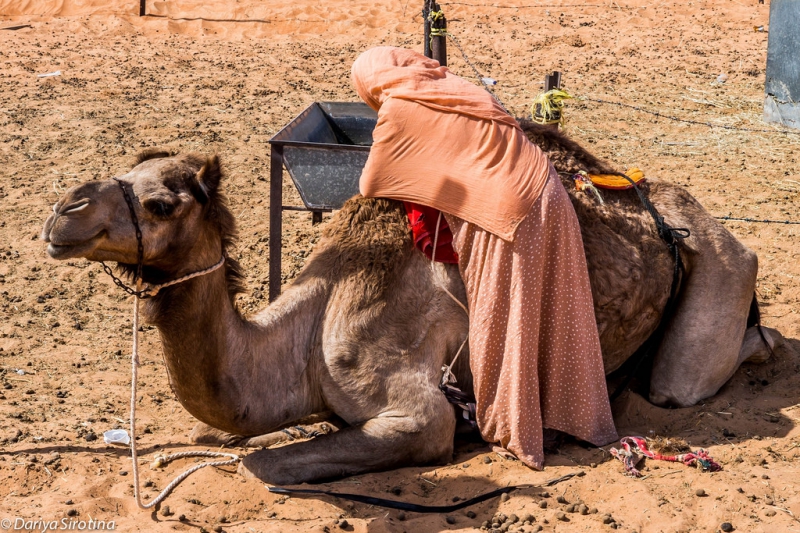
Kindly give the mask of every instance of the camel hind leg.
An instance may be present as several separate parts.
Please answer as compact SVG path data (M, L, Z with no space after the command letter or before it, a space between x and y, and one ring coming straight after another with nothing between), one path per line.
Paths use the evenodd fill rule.
M684 254L687 271L676 310L669 322L654 362L651 378L650 401L658 405L691 406L703 399L714 395L732 376L742 362L754 354L742 350L746 331L748 314L755 290L757 271L757 256L740 243L718 223L703 211L693 213L692 248ZM685 211L691 211L696 206L682 206Z
M781 333L772 328L761 326L759 332L759 327L750 327L746 330L743 342L740 350L739 359L740 362L754 363L764 363L769 359L774 351L782 346L785 341Z

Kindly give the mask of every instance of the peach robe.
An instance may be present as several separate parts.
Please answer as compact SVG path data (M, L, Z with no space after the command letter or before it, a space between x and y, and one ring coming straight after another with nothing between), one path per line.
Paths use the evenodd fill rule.
M352 78L358 94L379 113L372 149L359 182L363 196L392 198L434 207L446 213L466 290L470 315L470 366L473 374L478 425L484 440L501 444L533 469L543 467L543 426L562 431L601 446L617 438L610 409L586 263L577 218L561 182L541 150L528 141L518 125L486 91L458 77L436 62L413 51L381 46L363 53L352 66Z

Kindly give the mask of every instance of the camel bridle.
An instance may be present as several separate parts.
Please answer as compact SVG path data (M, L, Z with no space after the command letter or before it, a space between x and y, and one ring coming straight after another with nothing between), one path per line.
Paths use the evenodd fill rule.
M105 262L101 261L105 273L109 275L117 286L129 294L141 299L147 299L156 296L161 289L210 273L222 267L225 261L225 254L221 254L220 260L212 266L183 276L171 281L155 285L149 285L143 289L142 284L144 253L143 236L132 198L122 181L115 176L114 180L119 185L129 210L131 221L135 229L135 234L137 241L137 263L133 281L136 288L128 286L123 280L116 276L111 268Z
M223 457L228 459L197 464L191 467L178 476L163 489L157 496L147 503L143 503L139 485L139 475L136 445L135 419L138 367L139 363L138 350L139 315L139 300L155 297L161 289L210 273L222 267L225 261L224 251L220 260L210 267L186 275L171 281L142 288L143 282L142 277L144 256L143 237L132 199L123 182L117 178L113 178L119 185L129 209L131 220L135 228L137 243L137 263L133 281L135 288L129 286L114 274L111 268L101 261L103 269L112 279L116 285L134 297L133 322L132 370L130 410L130 441L133 477L134 495L137 505L142 509L148 509L162 502L178 484L199 469L210 466L223 466L236 464L240 458L237 454L196 450L156 456L152 467L160 467L178 458L193 457Z

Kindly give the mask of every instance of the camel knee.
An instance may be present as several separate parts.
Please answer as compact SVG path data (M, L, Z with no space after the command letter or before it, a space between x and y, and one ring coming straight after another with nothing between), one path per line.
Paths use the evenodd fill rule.
M715 391L709 394L693 393L682 391L678 394L671 391L660 391L651 389L649 396L649 401L657 406L666 408L671 407L691 407L701 400L705 398L713 395Z
M727 379L721 380L717 375L703 375L691 380L687 379L658 379L652 378L651 383L649 397L650 402L660 407L690 407L702 400L712 396L723 386Z

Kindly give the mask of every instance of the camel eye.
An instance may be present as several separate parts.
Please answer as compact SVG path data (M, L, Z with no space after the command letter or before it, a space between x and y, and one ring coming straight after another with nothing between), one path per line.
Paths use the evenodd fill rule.
M143 206L146 210L155 215L161 217L169 217L174 212L176 205L162 200L147 200L143 202Z

